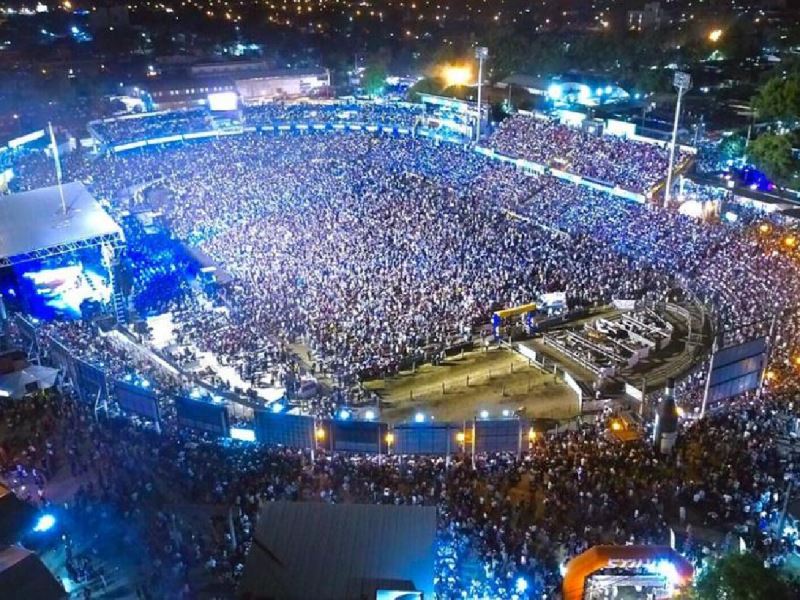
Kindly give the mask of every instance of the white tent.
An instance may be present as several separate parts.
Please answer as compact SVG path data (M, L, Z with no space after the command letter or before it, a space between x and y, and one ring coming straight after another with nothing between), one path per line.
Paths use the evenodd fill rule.
M30 365L22 370L0 375L0 397L19 399L23 397L30 392L41 389L49 389L55 384L58 370L53 368L36 365Z

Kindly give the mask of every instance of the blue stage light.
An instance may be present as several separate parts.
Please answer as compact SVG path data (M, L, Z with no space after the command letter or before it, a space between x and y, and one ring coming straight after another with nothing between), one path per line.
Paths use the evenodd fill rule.
M43 533L48 531L54 527L56 523L56 518L51 514L47 513L40 516L35 525L32 532L39 533Z
M342 420L348 420L350 417L350 412L346 409L341 409L339 412L339 419Z
M425 417L424 413L419 412L415 414L415 422L419 423L423 423L425 421Z
M374 411L371 409L369 409L365 411L364 418L369 421L370 421L374 420L376 416Z
M520 577L516 579L515 589L517 593L521 594L526 592L528 588L528 581L524 577Z
M275 413L279 413L283 411L285 407L284 406L284 405L279 402L276 402L272 404L272 412Z

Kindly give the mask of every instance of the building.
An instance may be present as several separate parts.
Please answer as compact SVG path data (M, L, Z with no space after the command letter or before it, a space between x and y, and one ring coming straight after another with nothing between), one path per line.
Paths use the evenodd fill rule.
M395 598L418 600L433 598L436 515L436 507L350 504L331 504L304 502L272 502L264 504L259 515L253 541L247 559L239 595L252 600L379 600Z
M225 92L235 92L243 104L256 104L279 99L288 99L324 95L330 89L330 72L326 69L290 70L267 70L265 63L252 61L194 64L182 75L168 76L151 79L140 87L140 91L152 109L160 110L184 108L206 104L209 94Z
M630 30L642 31L660 28L663 18L663 13L659 2L649 2L641 9L628 11L627 16L627 25Z

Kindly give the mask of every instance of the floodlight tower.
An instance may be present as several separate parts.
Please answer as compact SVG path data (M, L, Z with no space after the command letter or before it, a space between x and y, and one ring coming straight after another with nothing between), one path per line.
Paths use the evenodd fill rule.
M669 206L670 200L675 151L676 146L678 126L680 117L681 102L684 95L691 88L691 78L689 74L684 72L676 71L674 75L673 84L677 89L678 93L676 105L673 129L669 155L669 159L666 186L664 198L664 207Z
M480 142L480 138L482 115L482 90L483 68L483 63L489 56L488 48L484 47L476 47L475 56L478 60L479 64L477 87L477 110L478 108L476 135L476 142Z

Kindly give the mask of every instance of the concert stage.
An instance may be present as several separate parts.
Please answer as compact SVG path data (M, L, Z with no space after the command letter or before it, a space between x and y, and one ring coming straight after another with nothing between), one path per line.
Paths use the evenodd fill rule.
M36 317L81 317L86 305L105 306L110 302L116 317L121 314L114 282L114 269L120 249L125 246L124 234L119 226L81 182L64 184L61 191L55 186L0 197L0 292L7 306L17 308Z

